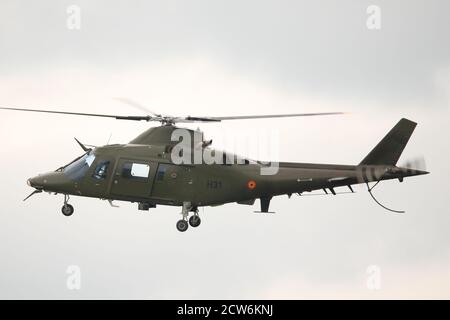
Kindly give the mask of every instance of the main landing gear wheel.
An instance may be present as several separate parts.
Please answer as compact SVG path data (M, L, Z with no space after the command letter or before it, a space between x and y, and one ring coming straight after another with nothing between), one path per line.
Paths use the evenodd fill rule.
M189 226L187 221L185 220L179 220L176 225L178 231L183 232L184 232L188 229L188 225Z
M198 215L194 215L190 217L189 222L190 226L194 227L198 227L200 225L201 221L200 217Z
M64 216L70 216L74 213L74 209L72 205L68 204L64 204L61 210Z

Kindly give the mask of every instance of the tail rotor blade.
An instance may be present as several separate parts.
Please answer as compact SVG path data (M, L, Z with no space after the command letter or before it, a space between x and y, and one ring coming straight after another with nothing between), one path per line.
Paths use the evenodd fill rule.
M408 169L427 171L426 170L426 165L425 158L422 156L414 158L410 159L409 159L401 166Z

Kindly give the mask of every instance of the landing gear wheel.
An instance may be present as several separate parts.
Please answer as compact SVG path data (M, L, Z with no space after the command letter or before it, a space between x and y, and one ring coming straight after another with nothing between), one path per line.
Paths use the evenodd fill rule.
M189 222L190 226L194 227L198 227L200 225L201 221L200 217L198 215L194 215L190 217Z
M183 232L184 232L188 229L188 225L189 226L187 221L185 220L179 220L176 225L178 231Z
M61 210L62 214L66 216L71 216L74 212L74 210L73 206L69 204L64 204Z

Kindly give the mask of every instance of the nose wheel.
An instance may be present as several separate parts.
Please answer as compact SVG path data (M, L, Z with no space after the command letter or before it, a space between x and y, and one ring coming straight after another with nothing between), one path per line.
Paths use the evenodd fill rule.
M61 209L62 212L64 216L71 216L73 214L74 210L73 206L69 204L65 204Z
M64 195L64 204L61 209L61 211L64 216L71 216L74 212L74 207L68 203L69 199L69 197L68 195Z

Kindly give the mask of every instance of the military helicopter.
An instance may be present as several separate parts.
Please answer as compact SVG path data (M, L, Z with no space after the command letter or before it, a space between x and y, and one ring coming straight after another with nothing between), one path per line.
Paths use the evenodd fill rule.
M255 161L247 159L234 163L229 161L230 155L220 153L210 147L213 140L204 141L202 133L197 130L176 127L176 123L200 123L252 119L338 115L343 112L285 114L215 117L198 117L194 116L178 117L163 115L149 111L150 115L142 116L130 116L2 107L3 110L97 117L104 117L121 120L159 122L160 126L150 128L126 144L114 144L97 147L86 145L75 139L84 153L73 161L53 171L28 179L27 184L35 190L24 201L36 193L46 192L64 195L64 202L61 210L63 215L70 216L74 213L74 208L69 202L70 196L77 196L97 198L109 201L112 207L115 200L138 203L138 210L148 210L159 205L177 206L181 208L182 217L176 224L176 228L183 233L190 226L195 228L200 225L199 207L216 206L228 203L251 205L259 198L261 213L269 213L270 202L273 196L297 194L304 195L316 190L323 190L323 195L336 195L335 187L346 187L353 193L352 185L365 183L371 196L379 205L388 210L399 213L404 212L390 209L379 202L372 193L373 188L382 180L398 179L401 183L405 177L427 174L429 172L409 167L400 167L396 165L416 126L415 122L402 118L358 165L345 165L278 162L276 174L260 174L269 165L265 162ZM208 151L210 155L223 160L210 163L203 161L197 163L188 161L180 162L178 158L192 160L197 151L204 152ZM174 134L180 129L187 133L188 139L174 139ZM178 148L181 140L190 140L187 148ZM372 187L368 186L371 181L375 183Z

